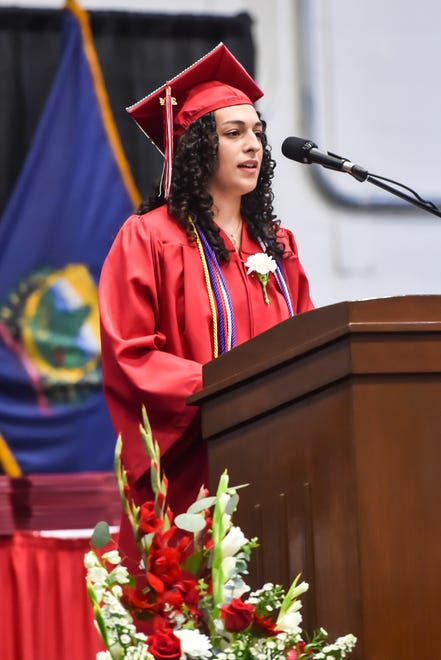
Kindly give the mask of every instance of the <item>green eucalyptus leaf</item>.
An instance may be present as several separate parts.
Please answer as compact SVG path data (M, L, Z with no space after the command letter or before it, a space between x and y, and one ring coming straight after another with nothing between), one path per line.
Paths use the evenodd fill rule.
M199 515L190 513L185 513L177 516L174 521L177 527L186 531L196 534L204 529L205 525L205 521L203 517Z
M92 535L91 542L92 546L98 549L103 548L112 540L108 523L104 521L100 521L95 527Z
M239 499L239 497L237 493L233 493L230 497L229 501L227 504L225 511L228 515L232 515L235 510L236 510Z
M214 505L216 501L216 496L210 496L212 497L207 497L200 499L196 501L187 509L187 513L191 513L194 514L199 513L204 510L208 509Z

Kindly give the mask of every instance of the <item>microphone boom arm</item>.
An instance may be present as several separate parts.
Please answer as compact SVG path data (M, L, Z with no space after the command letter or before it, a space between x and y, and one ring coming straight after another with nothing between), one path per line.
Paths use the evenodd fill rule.
M364 168L355 164L348 159L340 156L331 152L325 152L318 149L316 143L311 140L306 140L302 138L292 136L286 138L283 143L281 149L284 156L295 161L308 164L318 164L327 169L344 172L350 175L360 182L367 181L398 197L419 208L435 215L441 218L441 210L432 202L424 199L416 192L411 188L392 179L377 175L371 174ZM402 190L398 190L397 187L407 190L412 196ZM394 184L396 187L388 184Z
M328 152L328 155L342 161L342 163L339 170L349 174L357 180L362 183L366 181L390 193L395 195L413 205L437 216L441 218L441 210L436 207L433 203L422 199L416 192L404 185L386 178L371 174L365 169L338 155ZM412 196L386 183L386 181L408 189L415 196ZM337 169L326 165L323 166L328 169Z
M390 193L395 195L413 205L437 216L441 218L441 211L434 205L430 202L425 202L425 201L412 196L389 185L376 176L368 173L368 175L365 180L374 185Z

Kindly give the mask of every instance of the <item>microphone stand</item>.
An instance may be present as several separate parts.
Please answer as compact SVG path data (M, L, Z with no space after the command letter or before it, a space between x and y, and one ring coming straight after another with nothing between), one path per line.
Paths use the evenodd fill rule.
M282 153L288 158L298 162L310 164L318 164L329 170L345 172L350 175L358 181L362 183L366 181L392 194L421 209L441 218L441 210L432 202L428 200L424 200L418 193L408 186L389 178L369 173L366 169L352 162L346 158L331 152L320 152L316 147L315 143L309 140L303 140L299 138L291 137L285 139L282 145ZM401 190L397 189L397 187L408 191L411 195Z
M441 217L441 210L431 203L411 196L387 184L376 176L368 173L368 174L365 180L372 184L377 186L388 192L389 192L414 205L422 209L439 217Z
M436 207L431 201L424 200L413 190L409 187L405 185L387 178L371 174L365 169L342 158L344 162L341 170L350 174L360 182L366 181L390 193L395 195L413 205L437 216L441 218L441 210ZM412 193L412 196L386 183L386 181L406 189Z

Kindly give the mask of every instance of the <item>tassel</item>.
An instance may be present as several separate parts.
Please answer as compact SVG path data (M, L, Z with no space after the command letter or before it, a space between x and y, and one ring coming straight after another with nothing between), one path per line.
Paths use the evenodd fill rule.
M164 107L164 130L165 142L164 165L163 175L164 189L164 193L165 199L168 199L170 191L172 174L173 152L173 104L176 104L176 100L171 96L171 88L169 84L167 84L165 92L165 99L160 99Z

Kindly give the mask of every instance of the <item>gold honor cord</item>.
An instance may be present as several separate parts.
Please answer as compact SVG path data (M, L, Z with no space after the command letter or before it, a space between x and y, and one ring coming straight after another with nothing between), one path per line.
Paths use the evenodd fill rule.
M133 178L130 167L124 152L114 120L104 82L103 76L94 45L89 19L88 13L81 8L74 0L66 0L65 4L65 8L71 12L78 22L81 30L85 55L89 66L105 130L125 187L133 205L137 207L141 198Z
M195 225L191 217L189 215L188 219L193 229L197 246L202 264L204 273L204 278L208 295L213 322L213 358L217 358L219 354L218 343L218 328L217 313L212 288L206 259L201 241Z

